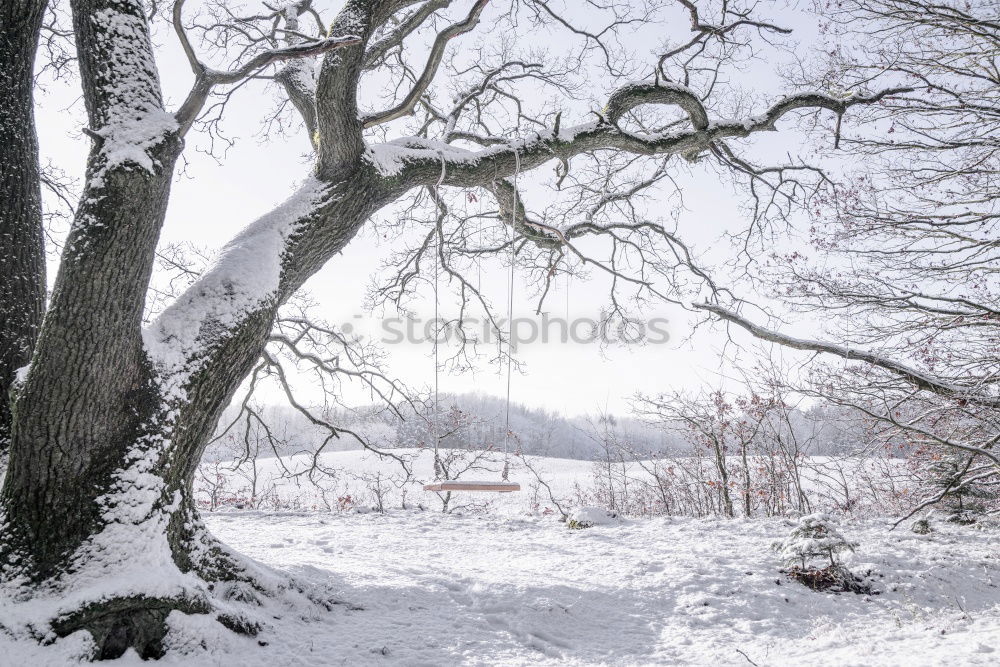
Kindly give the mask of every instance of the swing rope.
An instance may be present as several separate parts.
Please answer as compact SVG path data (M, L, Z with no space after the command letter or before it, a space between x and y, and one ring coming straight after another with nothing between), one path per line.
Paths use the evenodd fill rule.
M513 357L514 352L513 337L514 326L513 321L513 310L516 250L517 234L516 217L518 205L518 191L517 187L520 168L519 151L514 147L515 169L513 180L513 203L511 215L511 233L510 270L508 290L508 355L506 387L504 450L504 465L501 478L505 482L509 481L509 441L511 433L510 426L510 406L511 384Z
M439 453L440 436L438 423L439 419L439 330L439 276L440 272L441 232L439 224L441 203L440 189L446 175L446 163L442 152L441 156L441 171L434 189L434 197L437 210L434 220L434 233L435 237L434 252L434 281L433 285L435 334L433 344L434 370L434 420L432 426L432 431L434 442L434 467L435 479L439 480L444 476Z

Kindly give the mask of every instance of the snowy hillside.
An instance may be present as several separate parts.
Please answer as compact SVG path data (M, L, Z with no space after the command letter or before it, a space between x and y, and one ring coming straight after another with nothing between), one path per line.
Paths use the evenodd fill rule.
M376 504L375 491L379 484L385 488L384 504L390 508L406 505L434 507L435 494L423 492L423 484L434 479L432 449L394 449L383 456L364 450L329 452L316 457L306 454L278 458L262 458L256 461L257 493L251 491L250 464L229 460L205 467L196 487L199 500L204 508L210 503L213 491L220 494L218 500L223 509L242 504L250 509L250 497L258 497L267 509L280 508L316 510L344 509L343 505L368 508ZM524 494L476 495L470 499L483 509L507 515L526 512L543 499L536 476L527 469L522 458L511 456L506 459L510 466L510 480L521 484ZM577 485L584 487L591 485L593 462L532 456L526 458L559 497L570 497ZM476 468L459 475L464 480L500 481L505 459L503 453L488 453L476 461ZM450 452L442 449L442 457Z

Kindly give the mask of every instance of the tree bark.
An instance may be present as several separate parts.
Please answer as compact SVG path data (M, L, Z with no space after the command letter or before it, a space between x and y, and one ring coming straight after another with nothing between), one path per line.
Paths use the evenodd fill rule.
M165 368L150 356L142 339L133 343L129 331L140 337L139 314L130 310L120 337L73 340L74 327L97 314L61 312L54 304L28 382L18 401L19 421L2 498L5 521L0 553L21 563L20 571L36 582L61 580L82 562L100 559L106 568L127 567L129 560L165 546L177 569L208 582L239 581L261 588L241 562L211 537L201 522L192 494L196 468L220 415L264 349L278 307L334 254L344 248L372 214L399 194L378 186L369 167L360 165L332 185L319 187L325 195L295 223L304 230L288 241L278 289L224 328L216 316L195 323L178 314L193 302L215 314L212 299L226 300L239 285L229 284L223 293L210 290L219 268L211 269L145 332L149 341L171 330L171 317L198 328L197 345L179 368ZM212 612L212 603L196 590L169 598L125 590L56 619L53 626L60 635L86 628L95 637L99 657L116 657L131 646L144 656L158 656L169 611ZM75 293L84 303L125 298L114 288L122 278L100 279L112 267L100 265L85 291ZM153 206L130 211L123 201L113 201L100 217L124 228L134 227L111 212L135 216L160 214ZM158 175L127 172L131 188L147 187L145 201L156 200ZM76 382L102 384L92 391L74 389ZM133 349L135 357L111 360L105 354L122 355ZM59 282L54 302L71 287ZM243 234L253 238L257 222ZM117 176L108 176L108 187L115 186Z
M4 458L9 447L12 422L12 391L17 371L29 363L41 323L45 302L45 261L42 222L39 159L33 108L33 70L45 0L11 0L0 5L0 318L3 322L0 332L0 459Z
M171 464L167 449L164 404L142 344L141 319L159 233L165 214L173 168L182 144L176 132L151 132L141 151L124 160L112 150L124 140L116 134L125 122L168 129L141 2L136 1L74 0L72 5L80 71L93 145L88 157L86 185L65 246L48 313L36 341L32 363L14 403L9 464L0 498L0 559L7 563L3 583L29 588L46 582L57 589L92 565L105 569L110 577L153 546L166 506L187 507L166 496L156 474ZM99 597L52 620L59 635L86 628L95 636L99 657L116 657L132 645L144 656L155 656L165 631L163 620L170 609L203 609L204 604L185 595L178 598L127 594ZM37 157L4 158L5 169L37 164ZM17 91L22 105L30 103L30 87ZM6 111L17 106L10 100L0 100ZM33 246L20 240L25 252ZM26 153L35 146L25 141Z

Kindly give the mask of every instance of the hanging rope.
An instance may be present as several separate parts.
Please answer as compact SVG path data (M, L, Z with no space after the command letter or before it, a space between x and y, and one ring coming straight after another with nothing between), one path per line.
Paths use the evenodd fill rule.
M569 264L567 259L566 282L566 303L565 307L566 313L565 317L566 321L566 326L569 327L570 311L570 277Z
M514 192L511 219L511 241L509 287L508 292L508 357L506 387L505 428L504 443L504 465L502 475L502 481L509 481L509 441L511 433L510 426L510 402L512 369L514 349L513 344L513 303L517 232L516 219L518 204L518 176L520 169L520 159L516 146L514 150L515 164L515 170L513 178L513 188Z
M435 236L434 253L434 281L433 286L435 334L433 345L434 369L434 417L432 427L432 433L434 441L434 471L436 480L440 480L443 475L443 471L439 454L439 443L440 439L438 426L439 416L439 330L439 284L441 241L441 235L439 226L441 201L440 194L440 188L446 176L446 163L442 152L441 156L441 171L434 189L435 206L436 210L434 232Z
M480 246L484 245L483 232L482 197L477 198L477 242ZM477 265L477 290L482 290L482 263L477 256L476 267Z

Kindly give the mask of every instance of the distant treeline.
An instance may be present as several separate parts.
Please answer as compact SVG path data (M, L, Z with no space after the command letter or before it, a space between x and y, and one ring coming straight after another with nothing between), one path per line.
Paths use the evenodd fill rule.
M568 417L552 411L511 403L508 416L506 403L502 398L479 393L443 394L439 399L438 419L435 424L433 407L409 408L400 415L384 409L377 411L371 407L329 410L323 415L328 423L345 431L332 438L329 428L317 425L292 408L279 405L258 407L250 420L231 409L220 422L218 438L207 455L227 458L248 446L258 456L288 455L305 452L350 450L362 447L359 438L377 448L400 448L432 446L437 434L442 446L461 449L503 448L505 440L508 448L528 454L583 460L598 460L606 455L605 443L609 429L614 431L618 440L628 442L632 451L682 455L692 450L691 434L683 429L648 423L630 416L599 414ZM789 421L802 442L808 443L808 455L826 456L854 453L864 439L864 425L855 413L829 406L815 406L805 410L794 410ZM508 420L510 436L506 437Z

